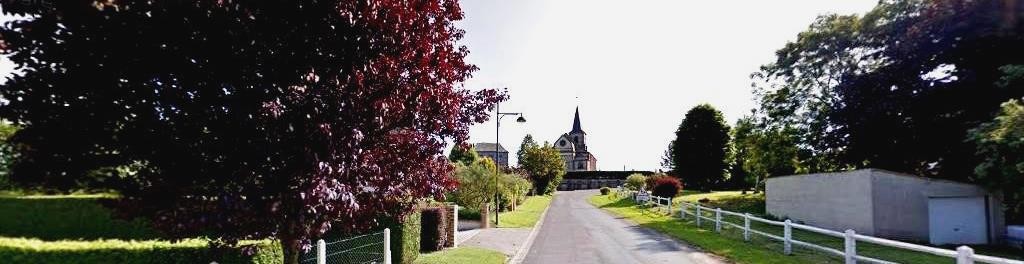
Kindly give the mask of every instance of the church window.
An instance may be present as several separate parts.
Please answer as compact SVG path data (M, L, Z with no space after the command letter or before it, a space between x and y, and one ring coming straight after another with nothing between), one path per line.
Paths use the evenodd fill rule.
M559 144L561 147L565 147L566 143L567 142L563 140L559 142Z

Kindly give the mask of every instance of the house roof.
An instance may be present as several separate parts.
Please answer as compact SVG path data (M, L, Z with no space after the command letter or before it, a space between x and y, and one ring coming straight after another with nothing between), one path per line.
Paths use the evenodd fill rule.
M497 146L497 152L504 153L508 153L508 152L504 147L499 144L493 143L476 143L474 147L477 152L495 152L495 146Z

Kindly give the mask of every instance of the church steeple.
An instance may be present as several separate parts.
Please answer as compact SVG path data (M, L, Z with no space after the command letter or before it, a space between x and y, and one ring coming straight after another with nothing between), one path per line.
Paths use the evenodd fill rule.
M577 106L575 113L573 127L570 133L581 133L585 134L585 133L581 128L581 126L579 114L579 109Z

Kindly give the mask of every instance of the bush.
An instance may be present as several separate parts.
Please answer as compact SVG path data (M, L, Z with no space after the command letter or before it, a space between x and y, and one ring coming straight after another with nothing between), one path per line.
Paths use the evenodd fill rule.
M662 176L655 178L652 190L653 195L666 198L670 198L674 197L680 193L683 187L682 183L676 178L671 176Z
M0 232L1 237L25 237L52 240L72 239L78 240L115 239L130 240L128 239L148 240L160 238L159 234L148 226L146 222L140 219L129 221L114 219L113 212L100 204L114 200L112 195L29 195L0 196Z
M479 208L481 204L493 201L495 193L495 168L491 159L481 159L476 162L468 165L456 164L456 168L455 175L459 183L459 187L452 193L448 196L450 201L455 203L464 208ZM531 187L530 181L517 174L499 173L499 189L501 201L498 201L502 209L511 209L513 204L521 204L525 199Z
M611 191L611 189L607 187L603 187L599 189L601 190L600 191L601 195L608 195Z
M628 176L624 185L625 189L636 191L641 191L646 189L646 185L647 177L639 173L635 173Z
M406 216L401 223L390 226L391 230L391 241L400 241L400 243L393 243L392 254L393 263L411 264L418 258L420 249L421 223L421 213L418 209Z
M446 233L451 231L447 229L447 225L444 221L448 218L446 208L440 207L429 207L421 209L421 223L420 250L423 252L431 252L443 249L447 242L447 235Z
M243 242L242 245L250 245L256 250L251 254L246 254L239 250L227 250L221 251L211 250L206 240L190 239L175 243L153 240L136 241L116 240L75 241L66 240L49 242L36 239L0 237L0 259L8 263L52 263L56 264L73 263L206 263L214 262L221 263L280 263L284 260L280 244L268 241L253 241Z

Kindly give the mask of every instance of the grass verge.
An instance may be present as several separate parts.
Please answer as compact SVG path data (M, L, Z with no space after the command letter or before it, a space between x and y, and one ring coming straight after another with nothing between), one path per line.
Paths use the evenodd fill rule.
M516 211L512 212L502 213L499 217L498 227L513 228L527 228L532 227L540 220L540 216L550 204L554 196L546 196L534 196L528 197L524 203L518 207Z
M419 264L498 264L505 263L506 256L500 252L492 250L472 247L461 247L420 255L414 263Z

